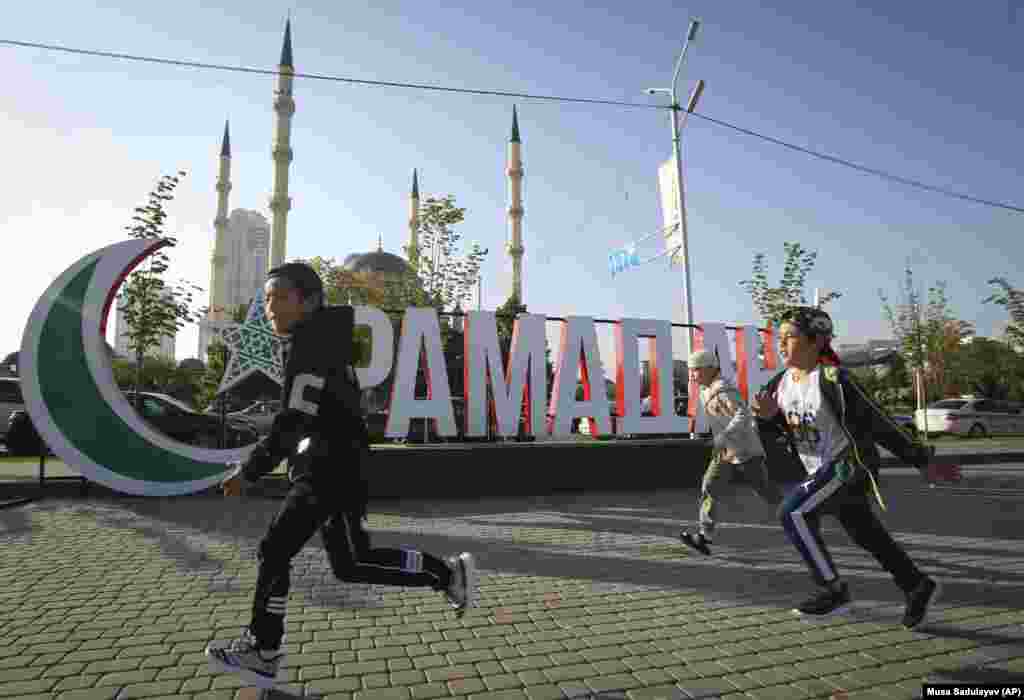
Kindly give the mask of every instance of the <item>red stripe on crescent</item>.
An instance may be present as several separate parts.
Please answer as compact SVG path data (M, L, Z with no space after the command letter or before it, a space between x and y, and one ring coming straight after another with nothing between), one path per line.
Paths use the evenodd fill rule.
M100 328L100 338L105 338L108 318L110 308L113 303L117 291L130 273L145 259L158 249L172 244L169 239L159 239L152 245L147 248L134 259L129 264L125 269L117 278L111 288L105 300L101 315Z

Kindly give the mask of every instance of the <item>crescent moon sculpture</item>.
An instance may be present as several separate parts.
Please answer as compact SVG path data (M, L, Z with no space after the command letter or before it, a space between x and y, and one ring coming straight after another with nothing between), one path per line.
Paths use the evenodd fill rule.
M50 285L33 309L23 336L19 367L26 408L40 436L60 459L89 479L114 490L134 495L165 496L192 494L218 484L227 471L226 463L245 459L254 446L228 450L201 448L179 442L155 430L138 415L116 384L105 348L106 322L119 285L136 266L170 241L149 239L119 242L83 257L68 268Z

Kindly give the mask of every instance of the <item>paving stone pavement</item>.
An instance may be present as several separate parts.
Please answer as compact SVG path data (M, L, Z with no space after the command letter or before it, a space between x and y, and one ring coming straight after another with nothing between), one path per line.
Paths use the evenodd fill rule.
M930 622L912 633L899 626L903 597L880 568L826 519L826 538L855 595L853 612L827 621L804 621L790 609L812 589L809 578L775 521L772 510L741 491L726 505L712 558L692 554L675 539L680 526L693 523L696 492L568 494L502 501L372 503L369 523L376 546L412 545L436 553L473 550L481 568L481 608L457 620L440 594L428 590L345 584L333 580L318 537L295 559L282 680L291 691L332 700L413 700L455 697L496 700L745 698L751 700L821 698L913 698L920 694L922 680L1024 683L1024 578L1023 495L920 488L908 482L887 492L887 521L921 567L945 582L945 593ZM140 698L240 699L256 697L234 675L211 675L201 651L209 640L231 637L246 623L255 579L257 542L279 502L268 499L110 497L44 500L0 513L0 700L100 700Z

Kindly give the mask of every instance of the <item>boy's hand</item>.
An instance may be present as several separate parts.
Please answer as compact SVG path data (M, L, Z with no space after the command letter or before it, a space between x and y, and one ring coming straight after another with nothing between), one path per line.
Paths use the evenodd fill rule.
M235 463L233 472L221 482L221 486L224 496L229 497L235 497L243 495L245 488L244 477Z
M756 416L763 419L771 419L778 413L779 409L778 403L773 395L763 391L755 394L752 407Z

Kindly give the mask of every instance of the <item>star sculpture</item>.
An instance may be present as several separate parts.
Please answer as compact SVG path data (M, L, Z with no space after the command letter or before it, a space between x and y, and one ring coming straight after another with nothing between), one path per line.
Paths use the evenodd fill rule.
M259 289L251 302L246 320L241 324L233 323L222 325L220 334L230 353L231 357L218 390L220 394L255 373L261 372L280 385L284 383L283 349L288 340L275 334L264 313L263 289Z

